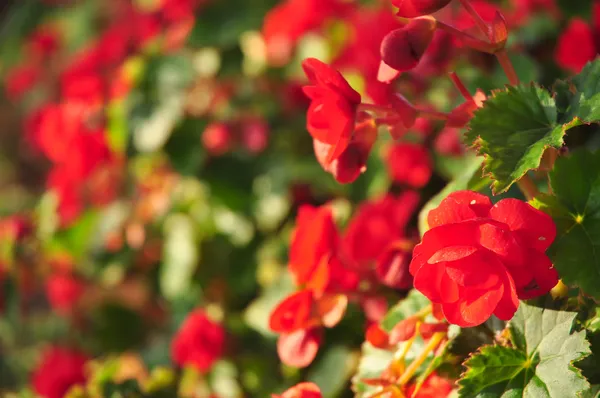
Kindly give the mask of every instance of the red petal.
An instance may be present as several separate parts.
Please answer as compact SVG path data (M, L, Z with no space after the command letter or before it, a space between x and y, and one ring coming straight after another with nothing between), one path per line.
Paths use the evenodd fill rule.
M459 293L458 284L449 277L443 264L426 264L418 270L414 278L414 287L427 297L433 302L440 303L452 303L459 299Z
M433 334L441 332L447 332L449 324L444 323L422 323L419 328L419 332L422 338L426 340L432 337Z
M303 328L305 328L315 323L316 319L313 315L313 310L315 303L313 293L309 290L303 290L293 294L280 303L272 312L269 321L269 326L272 331L279 333L288 333Z
M314 84L321 85L337 91L351 102L357 104L361 102L361 95L353 89L351 87L341 74L341 73L329 65L321 61L314 58L308 58L303 61L302 66L309 80Z
M446 267L446 272L451 279L461 286L482 289L491 289L499 283L498 272L503 271L504 267L500 261L492 255L487 255L482 251L478 251L469 256L456 261L448 262L441 264Z
M520 246L515 237L510 231L501 228L497 225L494 225L490 223L480 225L480 239L479 241L480 245L490 250L499 256L502 260L504 262L517 266L524 264L526 256L524 249Z
M517 293L515 284L511 277L508 273L500 273L501 277L503 280L504 290L503 295L496 308L494 312L495 316L502 320L511 320L518 308L519 302L519 298L517 297Z
M308 366L315 358L322 340L320 329L312 328L310 329L301 329L292 333L280 335L277 344L277 352L282 362L289 366L302 368Z
M519 237L532 247L543 252L549 247L556 237L556 227L551 217L545 213L532 207L528 203L515 199L508 199L500 200L490 211L490 217L496 220L507 224L510 230L516 232Z
M504 287L500 283L497 288L492 290L466 289L461 295L461 300L454 303L446 303L442 305L443 312L447 320L451 323L463 327L470 327L479 325L485 322L492 315L496 308L504 293Z
M321 319L321 322L323 326L331 328L339 323L343 317L346 311L348 303L348 299L346 295L329 295L320 299L317 304L317 311Z
M476 252L478 248L474 246L450 246L442 249L436 252L433 256L429 258L428 263L432 264L440 262L456 261L462 259L471 255Z
M452 193L440 203L438 207L430 211L428 215L428 223L431 228L450 223L454 223L480 217L486 217L492 206L490 199L486 196L472 191L458 191Z
M366 340L372 345L377 348L383 349L387 349L389 346L389 337L387 333L377 324L373 324L367 329L366 336Z
M533 283L518 290L518 295L520 299L528 299L540 296L549 292L558 282L559 277L557 272L549 258L544 254L531 249L528 253L527 263L529 268L533 274Z
M390 333L389 342L391 345L395 345L401 342L407 341L415 335L416 331L416 326L419 320L417 317L410 317L403 320L396 324Z
M292 387L283 393L279 398L323 398L319 388L316 384L309 382L304 382L296 385Z
M384 285L398 289L408 289L412 283L412 279L408 270L408 266L411 254L401 249L390 248L378 257L375 268L377 277Z
M380 322L387 313L388 308L388 304L387 299L383 296L372 296L366 298L362 300L361 305L366 317L368 321L375 322Z

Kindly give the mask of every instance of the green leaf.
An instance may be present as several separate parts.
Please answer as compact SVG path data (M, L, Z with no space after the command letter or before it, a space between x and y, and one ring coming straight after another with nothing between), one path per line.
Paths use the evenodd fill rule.
M509 328L514 348L495 346L485 346L465 362L467 370L459 381L459 397L502 397L551 398L576 397L588 392L590 388L589 384L573 364L590 354L590 348L583 331L571 332L576 313L538 307L521 302L519 309L510 323Z
M522 85L495 92L475 114L465 135L465 142L477 147L479 153L485 157L485 169L494 180L492 187L494 194L505 192L510 186L521 178L529 171L539 167L541 158L546 148L561 148L564 143L564 137L567 130L585 123L593 123L600 120L600 59L587 64L580 74L574 76L566 81L558 81L554 86L554 96L544 89L534 85Z
M412 289L406 297L393 307L389 311L381 322L381 326L385 331L390 332L397 323L415 314L423 309L431 303L426 297L417 290Z
M348 347L340 345L336 345L328 349L319 360L311 369L307 377L307 381L311 381L319 386L323 397L328 398L337 397L346 385L354 369L348 365L352 358L352 353Z
M584 150L571 153L569 157L561 157L556 161L554 169L550 173L550 182L555 196L541 195L532 201L532 205L546 212L552 216L557 227L557 236L548 253L564 282L570 284L578 286L587 293L600 299L600 153L592 153Z
M479 153L485 156L484 168L494 180L492 187L494 194L505 192L515 182L525 175L529 170L538 168L544 151L548 147L560 148L564 143L564 137L567 127L559 124L557 119L558 115L555 101L547 91L534 85L522 85L514 87L509 87L503 91L495 92L484 104L471 121L469 130L465 134L465 139L468 144L475 144Z
M441 191L426 203L419 214L418 223L421 236L429 229L427 218L429 211L437 207L445 197L446 198L450 193L461 190L468 189L479 191L489 185L490 179L481 176L481 166L483 162L483 158L479 157L473 157L469 163L463 165L463 171L457 178L452 181Z

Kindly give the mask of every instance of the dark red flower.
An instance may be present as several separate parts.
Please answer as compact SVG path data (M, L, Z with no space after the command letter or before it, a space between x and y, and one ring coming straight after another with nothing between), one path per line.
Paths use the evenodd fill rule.
M449 4L451 0L392 0L392 4L399 9L397 15L406 18L413 18L424 15L431 14L439 10Z
M324 164L329 164L334 160L340 157L350 143L355 123L357 108L361 101L361 95L353 89L339 72L328 65L314 58L304 60L302 66L312 85L305 86L303 90L312 101L307 114L307 129L314 139L330 146L325 157Z
M174 362L180 366L191 366L203 373L207 372L218 359L222 356L225 342L225 331L221 325L208 318L203 309L198 309L189 314L172 340L171 349L171 355Z
M323 398L319 388L316 384L308 382L304 382L296 385L285 391L283 394L279 395L273 394L271 398Z
M389 174L394 182L407 185L414 188L420 188L426 185L430 180L433 170L433 164L428 152L425 148L417 144L402 143L400 144L395 144L390 148L386 158L386 162Z
M31 378L31 382L35 392L45 398L63 398L70 388L76 385L83 385L86 381L84 366L89 358L81 352L70 348L54 347L50 347L43 352L41 360Z
M69 314L80 299L85 289L85 285L73 276L68 274L58 273L50 276L46 282L46 293L51 306L55 311L61 314Z
M570 21L568 26L561 34L558 40L555 56L556 61L559 66L572 72L576 73L580 72L587 62L592 61L597 55L597 50L594 37L594 33L591 27L583 19L575 18Z
M409 270L414 277L414 286L436 304L441 304L444 315L449 322L464 327L475 326L484 322L493 314L504 320L511 319L518 307L519 299L527 299L546 294L558 281L558 275L551 262L544 253L556 236L556 228L551 217L526 203L515 199L503 199L493 206L486 196L470 191L460 191L451 194L441 202L440 206L429 213L428 222L431 229L426 232L420 244L415 247Z

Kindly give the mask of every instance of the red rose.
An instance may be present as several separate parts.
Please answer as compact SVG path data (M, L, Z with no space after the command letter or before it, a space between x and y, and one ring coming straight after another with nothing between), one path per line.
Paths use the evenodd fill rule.
M203 309L197 309L188 315L188 316L173 339L171 347L171 355L175 363L180 366L191 366L203 373L207 372L211 367L215 361L221 357L224 349L225 337L225 331L221 325L209 319L206 315Z
M86 355L76 350L58 347L51 347L43 352L41 361L35 371L33 372L31 382L36 393L45 398L63 398L70 388L76 385L80 385L85 383L86 379L84 371L84 366L88 359Z
M272 394L272 398L323 398L319 388L316 384L308 382L304 382L296 385L287 390L281 395Z
M307 76L312 84L303 88L304 92L312 101L308 111L307 120L307 129L314 139L331 146L324 158L324 164L327 165L341 156L350 143L355 123L357 108L361 101L361 95L353 89L339 72L328 65L314 58L309 58L304 61L302 65Z
M433 165L428 152L425 148L417 144L402 143L393 145L387 154L386 162L389 173L393 181L416 188L420 188L426 185L430 180L433 170Z
M464 327L476 326L486 321L492 314L503 320L511 319L518 307L519 299L527 299L546 294L558 281L558 275L551 262L544 253L556 237L556 228L551 217L524 202L514 199L503 199L493 206L488 197L471 191L460 191L451 194L435 209L428 214L429 230L424 235L421 243L415 247L409 271L414 277L414 286L436 304L441 304L444 315L449 322Z

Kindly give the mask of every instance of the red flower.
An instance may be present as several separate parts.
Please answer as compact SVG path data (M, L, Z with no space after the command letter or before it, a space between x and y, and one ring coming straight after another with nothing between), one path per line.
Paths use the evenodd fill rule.
M171 355L174 362L180 366L191 366L203 373L207 372L212 366L223 354L225 339L225 332L222 326L208 318L203 309L197 309L188 315L188 316L173 339L171 347Z
M8 97L14 100L18 100L38 82L42 74L42 69L40 69L38 65L22 65L14 68L9 71L5 78L5 84Z
M85 289L85 285L73 276L66 274L55 274L50 276L46 282L46 293L51 306L55 311L61 314L66 314L70 313L75 305L81 297Z
M35 371L33 372L31 382L36 393L45 398L63 398L70 388L76 385L83 385L86 381L86 377L84 371L84 366L88 359L86 355L73 349L57 347L52 347L47 349L43 352L41 361Z
M519 299L527 299L546 294L558 281L558 275L551 262L544 252L556 237L556 228L551 217L526 203L515 199L503 199L493 206L486 196L470 191L460 191L451 194L435 209L428 214L429 230L424 235L421 243L415 247L409 270L414 277L414 286L436 304L441 304L444 315L449 322L464 327L475 326L484 322L493 314L504 320L511 319L518 307Z
M433 169L433 165L428 152L425 148L417 144L402 143L393 145L388 152L386 160L388 171L393 181L415 188L420 188L426 185L431 177Z
M575 73L579 73L586 63L592 60L596 57L597 53L596 45L594 39L594 33L591 27L583 20L578 18L574 18L570 22L566 29L562 33L558 40L555 56L556 61L558 65Z
M319 388L316 384L308 382L304 382L296 385L287 390L281 395L272 394L272 398L323 398Z
M230 126L225 123L219 122L215 122L208 125L203 132L201 137L202 143L207 152L215 156L219 156L223 155L231 150L233 145L233 137L231 131Z
M392 4L399 9L397 15L406 18L413 18L424 15L433 13L439 10L449 4L451 0L392 0Z
M371 118L356 125L354 133L347 146L339 157L329 163L329 157L335 146L324 143L316 139L313 140L315 154L318 161L324 170L332 174L337 182L344 184L354 182L366 169L366 164L372 148L377 138L377 127Z
M322 342L322 329L315 327L314 328L302 329L293 332L280 335L277 344L277 350L280 360L286 365L299 368L303 368L311 364L316 356L319 348Z
M406 395L407 397L418 398L444 398L449 396L453 389L454 383L438 375L437 373L433 372L426 379L416 395L413 395L417 385L414 382L407 386Z
M355 123L357 108L361 101L361 95L353 89L339 72L328 65L314 58L308 58L303 63L304 71L312 84L303 88L304 92L312 101L308 111L307 120L307 129L314 139L331 146L328 150L325 159L324 164L328 165L334 160L340 157L350 143Z

